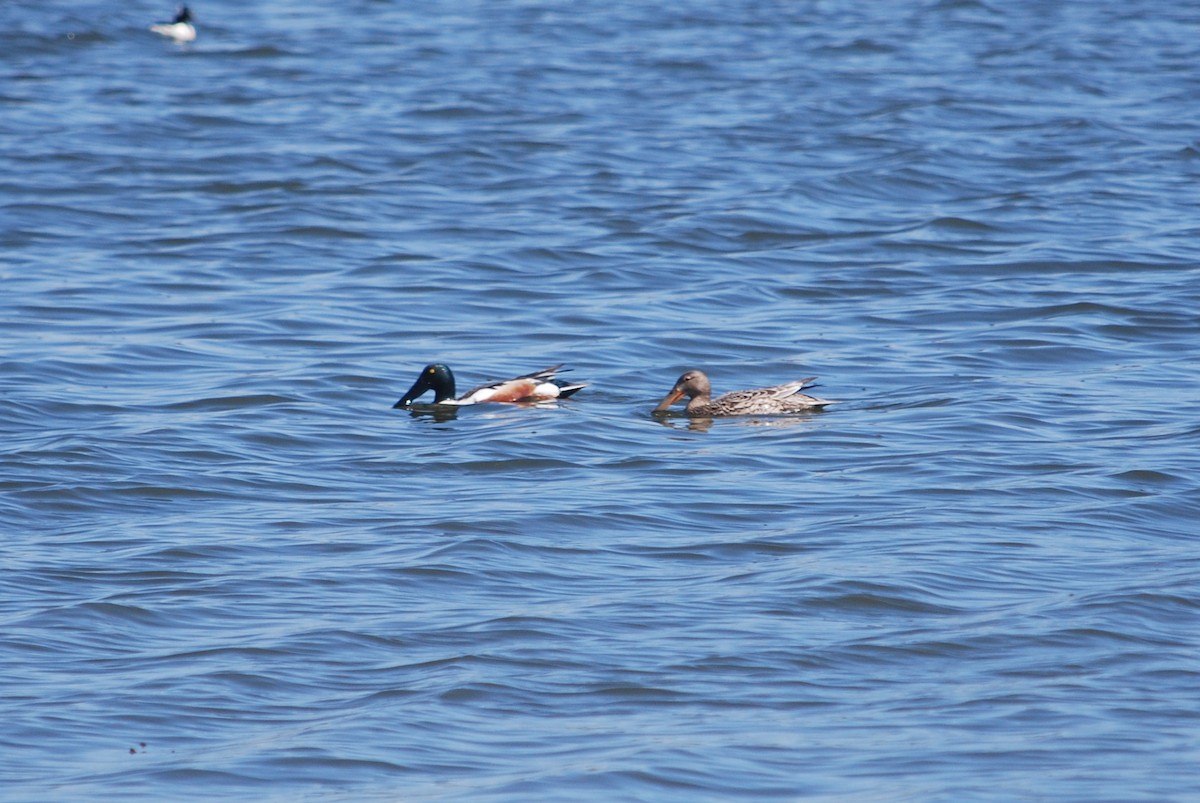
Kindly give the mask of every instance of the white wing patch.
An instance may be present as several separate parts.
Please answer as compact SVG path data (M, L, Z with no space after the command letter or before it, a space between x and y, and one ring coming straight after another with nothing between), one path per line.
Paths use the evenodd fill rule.
M532 395L545 398L554 398L559 397L560 387L552 382L544 382L537 385Z

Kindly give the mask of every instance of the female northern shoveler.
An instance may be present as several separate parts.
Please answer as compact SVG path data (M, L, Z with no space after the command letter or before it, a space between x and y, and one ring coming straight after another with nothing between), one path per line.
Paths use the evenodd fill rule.
M762 415L795 413L816 410L834 402L799 393L802 388L812 383L815 376L771 387L730 392L715 399L711 399L711 385L706 375L700 370L690 370L681 375L672 389L655 408L655 412L664 412L685 395L689 397L685 412L691 416L706 417L754 414Z
M185 5L181 5L178 9L176 15L170 23L158 23L150 27L151 31L173 39L177 42L188 42L196 40L196 30L193 24L190 9Z
M457 405L468 405L487 402L520 403L530 403L568 397L586 386L585 384L567 384L556 380L556 375L562 368L561 364L515 378L480 385L455 399L455 379L450 369L445 364L430 364L425 367L414 384L393 407L399 408L410 406L414 400L429 390L434 390L434 404Z

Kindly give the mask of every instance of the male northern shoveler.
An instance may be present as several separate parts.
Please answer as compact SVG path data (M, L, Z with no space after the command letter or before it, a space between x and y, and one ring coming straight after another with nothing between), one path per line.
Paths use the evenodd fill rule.
M190 42L196 39L196 30L193 24L190 9L185 5L181 5L172 21L168 23L158 23L151 26L150 30L161 35L171 38L177 42Z
M815 376L771 387L729 392L715 399L711 399L711 385L706 375L700 370L689 370L680 376L672 389L655 408L655 412L664 412L685 395L689 397L685 412L690 416L707 417L754 414L763 415L796 413L816 410L834 402L799 393L801 389L814 381Z
M587 386L581 383L569 384L556 380L556 374L563 368L561 364L515 378L480 385L455 399L455 379L450 369L445 364L430 364L425 367L413 385L393 407L398 408L410 406L414 400L429 390L434 390L434 404L457 405L468 405L487 402L516 403L530 403L568 397Z

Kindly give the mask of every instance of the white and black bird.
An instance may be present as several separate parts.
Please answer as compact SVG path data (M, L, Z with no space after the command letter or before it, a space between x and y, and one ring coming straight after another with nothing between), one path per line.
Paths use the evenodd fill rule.
M170 38L177 42L189 42L195 40L197 33L192 21L192 15L187 5L180 5L172 21L168 23L157 23L149 27L151 31Z

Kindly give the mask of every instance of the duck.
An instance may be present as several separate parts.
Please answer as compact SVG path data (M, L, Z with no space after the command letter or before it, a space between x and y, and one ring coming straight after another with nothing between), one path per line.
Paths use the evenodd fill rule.
M664 413L685 395L689 398L686 408L686 415L698 417L708 417L742 415L765 415L797 413L818 410L834 402L801 393L801 389L814 382L814 376L770 387L730 392L712 399L710 379L701 371L692 369L682 374L671 390L655 408L654 413Z
M191 12L187 5L181 5L177 10L176 15L170 23L158 23L151 26L151 31L170 38L177 42L190 42L195 40L197 33L192 21Z
M426 365L410 389L393 405L393 409L410 407L414 400L430 390L434 392L433 405L470 405L482 403L533 403L568 397L587 386L582 383L569 384L556 379L556 374L563 370L563 363L511 379L487 383L474 388L461 396L455 397L456 388L454 375L448 366L438 363Z

